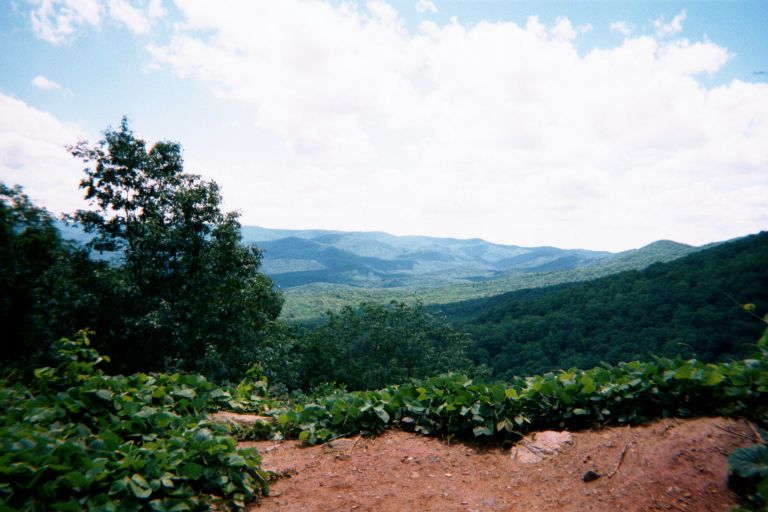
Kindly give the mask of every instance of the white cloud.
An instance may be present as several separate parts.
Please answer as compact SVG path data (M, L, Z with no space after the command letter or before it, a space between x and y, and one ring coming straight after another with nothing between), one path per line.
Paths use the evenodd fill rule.
M244 223L289 227L315 227L472 237L529 245L550 244L609 249L632 248L662 237L698 244L758 231L768 223L768 148L768 85L736 81L713 88L700 80L700 74L716 74L731 57L726 49L710 41L691 41L674 37L681 32L684 10L667 23L658 18L653 36L631 36L631 27L621 20L610 26L625 37L620 44L579 54L575 45L584 28L563 17L548 25L533 16L523 25L510 22L422 22L415 33L409 33L401 16L385 1L370 1L366 5L305 0L275 2L175 0L181 19L166 43L148 46L155 66L207 85L214 95L236 104L253 119L250 125L229 136L239 140L225 153L213 144L186 147L191 170L218 180L230 207L242 210ZM80 169L60 146L74 141L74 129L17 101L0 96L0 169L4 175L29 176L32 192L52 195L54 204L80 197L76 190L63 193L63 182L49 187L50 169ZM160 1L105 0L105 8L76 15L86 0L39 0L34 10L49 28L35 32L53 42L67 41L78 29L112 19L139 33L149 30L152 20L168 15ZM20 117L40 124L20 140L12 138L13 119ZM58 146L36 132L57 134ZM46 167L40 154L56 163Z
M68 42L75 36L78 30L89 27L100 27L106 14L108 19L126 27L135 34L146 34L152 26L152 21L163 18L167 13L161 0L30 0L33 5L30 15L33 32L39 38L56 45Z
M577 33L574 29L569 19L562 17L557 17L555 24L550 30L555 39L562 41L571 41L577 37Z
M403 23L384 2L369 3L367 9L335 7L325 2L290 0L270 4L231 0L224 7L196 0L177 0L185 23L166 45L149 47L158 65L208 85L218 95L238 102L254 116L253 140L278 140L263 157L248 155L248 164L234 165L220 180L230 203L244 211L244 222L297 227L325 227L482 237L511 243L576 245L613 249L633 247L664 237L698 244L758 230L768 222L768 209L760 199L768 184L768 85L737 82L710 89L697 80L697 73L716 73L729 58L727 50L710 42L668 41L684 17L683 12L670 23L664 39L649 37L626 38L620 45L579 55L574 44L577 32L565 17L548 27L532 16L523 27L512 22L423 23L415 35L402 30ZM195 154L205 169L220 166L216 155ZM286 208L286 196L301 208Z
M40 89L45 90L61 90L62 86L56 82L49 79L41 75L37 75L31 81L32 85Z
M438 12L438 8L434 2L429 0L418 0L414 6L417 11L421 13L429 12L436 13Z
M624 21L618 21L611 23L610 28L611 30L620 34L626 37L632 33L632 29L629 24Z
M656 30L659 37L667 37L675 35L682 31L682 21L684 21L687 15L686 11L683 10L675 16L670 23L665 23L663 16L653 21L653 25Z
M61 44L69 40L80 26L90 26L97 27L101 24L102 7L99 0L31 0L35 8L29 13L33 31L37 37L53 44Z
M167 11L164 6L162 0L150 0L147 9L147 15L152 19L159 19L164 17L167 15Z
M135 7L127 0L108 0L108 4L110 16L116 21L122 24L135 34L144 34L150 29L150 21L147 15L139 9Z
M82 175L82 164L77 161L66 151L65 146L76 143L78 139L83 138L83 131L76 126L61 122L48 113L33 108L23 102L0 93L0 180L9 185L23 185L26 193L38 204L45 206L54 213L67 212L86 206L77 185Z

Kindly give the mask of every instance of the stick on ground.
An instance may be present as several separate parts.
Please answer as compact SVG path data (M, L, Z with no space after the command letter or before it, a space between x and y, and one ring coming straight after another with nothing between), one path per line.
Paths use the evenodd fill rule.
M620 454L619 459L614 470L606 477L610 478L615 475L618 471L625 457L628 448L630 444L629 435L630 431L630 427L631 426L627 425L627 434L625 444Z

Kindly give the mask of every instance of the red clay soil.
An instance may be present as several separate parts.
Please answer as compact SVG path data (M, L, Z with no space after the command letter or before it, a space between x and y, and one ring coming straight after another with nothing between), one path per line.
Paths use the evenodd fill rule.
M738 500L726 487L727 455L736 448L748 445L755 434L748 422L721 418L700 418L687 420L665 419L640 427L617 427L573 433L570 441L555 447L535 448L536 439L526 439L526 446L503 450L496 446L480 446L442 440L392 429L375 438L355 438L336 441L329 446L304 447L297 441L241 443L244 446L256 446L264 457L263 467L281 475L273 484L271 495L250 508L248 512L301 511L593 511L728 511ZM584 476L589 470L600 476L596 479L585 483Z

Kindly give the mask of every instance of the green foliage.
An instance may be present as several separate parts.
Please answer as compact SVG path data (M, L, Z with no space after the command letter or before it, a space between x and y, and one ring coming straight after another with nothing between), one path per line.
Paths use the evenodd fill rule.
M655 264L644 270L627 272L584 283L569 284L550 288L525 290L488 299L441 307L441 311L461 329L469 332L476 342L469 354L476 363L489 365L498 378L509 378L516 374L528 374L573 366L587 368L605 361L612 363L629 359L646 359L654 355L671 357L682 354L708 361L722 360L728 357L741 357L751 349L762 328L761 324L742 311L739 303L752 301L761 312L768 307L768 233L760 233L704 250L673 262Z
M766 443L768 436L765 431L761 431L763 442L735 450L729 457L729 485L741 498L741 510L764 510L768 503L768 447Z
M217 184L184 172L180 146L173 142L159 142L151 147L132 133L125 117L118 130L106 130L104 139L94 146L82 141L71 149L72 154L88 164L81 185L91 209L76 212L72 218L95 237L88 244L95 250L112 252L118 256L121 283L120 296L108 325L99 328L96 342L119 361L123 370L174 369L199 372L220 381L242 375L251 363L256 361L268 327L279 315L282 302L270 279L259 272L261 255L256 247L243 245L236 212L221 212L222 199Z
M764 510L768 505L768 432L759 428L760 437L759 442L753 445L735 450L729 457L729 474L728 483L730 488L740 496L742 502L740 510ZM758 343L758 347L763 357L768 356L768 330L767 328ZM756 305L751 303L743 305L744 310L755 316ZM768 421L768 415L764 414L758 418L765 425ZM768 324L768 314L761 319L763 323Z
M487 383L458 374L450 374L372 391L337 393L319 400L273 411L280 435L294 437L313 443L358 433L376 433L391 425L426 434L465 436L493 436L503 439L515 439L531 431L554 428L584 428L592 425L638 423L657 417L680 417L715 414L761 418L768 414L768 360L764 351L758 358L718 364L709 364L696 360L657 358L652 362L633 362L602 366L587 370L574 369L523 378L517 377L508 382Z
M51 216L46 210L34 206L19 187L10 188L0 182L0 323L4 332L0 339L0 367L25 370L48 362L50 341L94 323L101 303L109 304L106 291L111 273L105 264L90 261L86 252L62 240Z
M475 269L465 269L463 274L454 270L436 269L425 275L405 275L399 268L394 275L401 281L397 286L378 287L363 280L372 274L362 275L351 284L334 284L319 272L314 283L284 289L285 303L281 317L288 321L307 323L314 323L328 310L338 311L345 306L353 306L363 302L384 304L394 301L410 303L421 302L426 305L458 303L469 300L490 297L518 290L544 287L569 282L586 281L629 270L643 269L654 263L672 261L700 249L668 241L657 241L645 247L593 260L583 266L564 270L548 269L511 271L499 277L493 277L496 273ZM413 262L419 269L429 265L429 260ZM274 262L265 261L265 265L275 268ZM487 279L477 275L488 272ZM454 283L445 285L446 281Z
M225 427L206 421L206 411L211 407L228 403L229 395L199 375L135 374L127 376L107 376L95 367L105 359L90 347L86 333L80 333L74 340L62 339L55 344L60 361L58 366L39 368L29 386L5 385L0 390L3 413L0 419L0 509L37 510L147 510L170 511L199 510L214 506L218 509L239 509L268 491L268 474L260 468L260 456L253 450L237 450Z
M394 302L388 305L362 304L356 308L348 307L337 313L329 312L326 322L305 333L299 343L301 374L305 389L330 381L345 385L352 389L371 389L447 371L468 369L471 365L465 353L469 340L467 336L454 330L450 323L440 317L427 313L420 303L413 306Z

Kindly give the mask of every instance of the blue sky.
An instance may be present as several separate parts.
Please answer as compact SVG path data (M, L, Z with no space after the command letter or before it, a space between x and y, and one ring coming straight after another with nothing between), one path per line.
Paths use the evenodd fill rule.
M327 2L310 0L272 2L179 0L15 0L0 10L0 180L24 185L34 199L57 213L83 206L76 186L82 168L62 148L82 137L95 141L102 130L127 114L135 131L150 140L173 139L183 143L188 170L218 181L228 207L241 211L243 223L273 227L387 231L391 233L483 238L502 243L620 250L666 238L697 244L739 236L765 228L768 218L768 12L766 2L458 1Z

